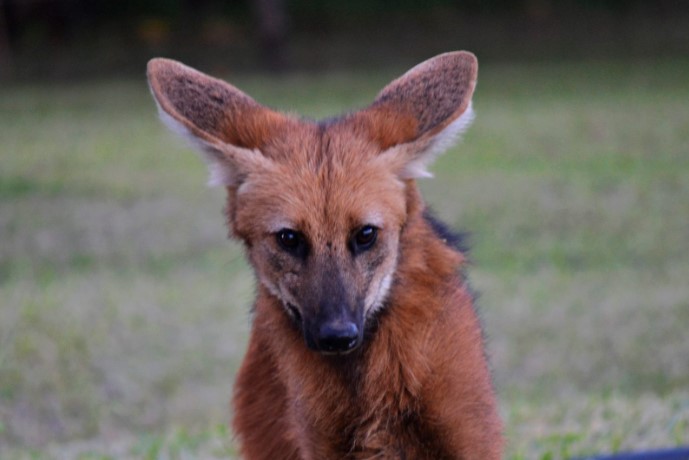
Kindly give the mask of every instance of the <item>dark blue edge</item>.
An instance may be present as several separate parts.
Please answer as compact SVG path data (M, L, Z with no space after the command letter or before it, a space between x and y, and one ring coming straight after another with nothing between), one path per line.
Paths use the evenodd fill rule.
M689 446L670 449L639 452L633 452L605 455L596 455L584 457L571 458L570 460L689 460Z

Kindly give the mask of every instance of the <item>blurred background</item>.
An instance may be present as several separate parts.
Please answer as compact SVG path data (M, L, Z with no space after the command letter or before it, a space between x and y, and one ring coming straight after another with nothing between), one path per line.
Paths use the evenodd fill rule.
M132 0L1 0L0 5L0 66L5 76L55 78L139 73L143 63L153 55L172 56L198 66L230 70L266 70L273 71L346 69L414 62L440 50L454 49L459 46L473 50L485 59L520 61L585 57L650 57L682 55L689 52L689 4L680 0L401 0L318 0L154 0L143 2Z
M231 388L248 336L254 281L239 244L228 240L223 215L224 191L205 187L207 172L203 162L160 124L145 81L145 63L154 56L172 57L231 82L268 106L318 119L367 105L385 84L419 62L446 50L468 49L480 60L479 85L473 102L478 117L462 141L434 164L435 179L420 181L425 197L441 219L471 235L469 279L478 296L506 428L509 459L554 459L596 453L689 445L689 89L689 2L665 0L349 0L227 0L0 0L0 458L137 459L234 458L237 453L229 429Z

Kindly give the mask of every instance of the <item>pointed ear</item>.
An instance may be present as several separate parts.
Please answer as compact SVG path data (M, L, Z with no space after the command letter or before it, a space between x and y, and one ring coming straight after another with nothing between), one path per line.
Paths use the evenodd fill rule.
M461 51L442 54L423 62L392 82L381 91L372 105L352 117L354 122L365 127L370 138L378 143L384 154L398 165L400 176L404 178L427 177L431 175L426 169L434 158L448 148L469 125L473 118L471 99L476 85L478 66L477 59L472 53Z
M280 114L260 105L247 95L226 82L213 78L173 60L157 58L148 62L147 73L149 85L158 106L160 117L171 130L189 139L204 155L210 168L210 185L237 185L250 170L268 161L259 151L286 118Z

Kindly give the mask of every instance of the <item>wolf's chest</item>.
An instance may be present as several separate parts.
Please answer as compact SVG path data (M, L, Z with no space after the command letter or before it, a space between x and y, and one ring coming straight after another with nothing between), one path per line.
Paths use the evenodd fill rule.
M447 454L440 444L438 436L429 424L422 419L416 412L412 414L383 414L356 427L346 441L348 445L344 446L342 458L357 460L380 458L393 459L414 459L418 460L447 458Z

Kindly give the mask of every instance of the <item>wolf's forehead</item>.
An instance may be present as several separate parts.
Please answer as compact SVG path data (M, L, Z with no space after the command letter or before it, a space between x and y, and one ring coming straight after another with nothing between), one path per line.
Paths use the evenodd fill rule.
M277 186L272 188L273 219L271 231L276 231L275 227L300 229L314 235L318 234L324 237L328 234L339 231L347 233L357 226L366 225L373 225L381 228L396 225L398 220L403 219L405 208L404 185L391 174L367 165L353 173L332 164L317 171L304 171L293 174L285 171L284 189Z
M247 198L256 206L270 211L269 231L275 231L284 228L301 228L310 227L315 231L316 227L349 229L353 225L371 224L382 227L394 211L403 212L404 186L397 176L382 163L374 160L380 155L378 147L363 137L340 127L329 128L310 126L314 128L301 131L299 136L287 136L275 139L266 155L273 160L274 167L253 174L248 183L240 187L240 194Z
M294 168L304 168L314 170L333 168L359 167L361 162L379 153L379 148L360 130L353 129L351 124L335 121L325 122L298 122L287 125L268 142L263 152L269 159L288 164Z

